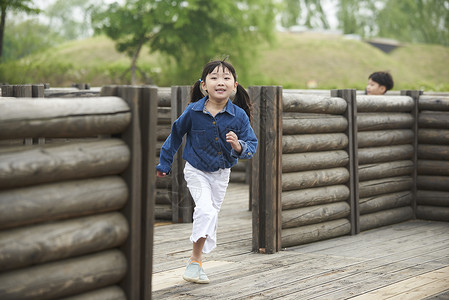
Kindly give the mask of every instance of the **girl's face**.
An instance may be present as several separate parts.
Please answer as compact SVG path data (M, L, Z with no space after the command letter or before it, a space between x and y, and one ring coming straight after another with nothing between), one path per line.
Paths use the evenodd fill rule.
M376 82L371 79L369 79L366 89L368 95L381 95L385 94L386 90L386 87Z
M232 74L229 70L221 65L219 65L210 73L206 76L205 80L201 82L202 88L209 93L209 99L220 102L227 101L232 93L236 88L238 84Z

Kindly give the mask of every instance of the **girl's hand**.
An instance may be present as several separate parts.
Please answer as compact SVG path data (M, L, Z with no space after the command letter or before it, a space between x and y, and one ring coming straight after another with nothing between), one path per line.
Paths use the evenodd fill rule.
M157 171L157 177L162 177L166 176L166 173L162 172L158 170Z
M242 147L238 140L238 138L236 134L232 131L229 131L226 135L226 141L231 144L231 146L236 152L240 154L242 150Z

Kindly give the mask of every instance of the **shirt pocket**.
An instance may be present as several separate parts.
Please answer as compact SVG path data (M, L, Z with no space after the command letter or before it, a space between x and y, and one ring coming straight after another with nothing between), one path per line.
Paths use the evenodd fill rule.
M204 130L193 130L191 131L192 145L193 147L197 147L204 150L205 149L207 144L206 131Z

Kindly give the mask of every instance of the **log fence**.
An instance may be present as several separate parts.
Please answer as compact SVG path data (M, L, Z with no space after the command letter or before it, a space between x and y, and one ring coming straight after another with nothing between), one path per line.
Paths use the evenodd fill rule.
M156 123L157 109L155 100L157 89L148 87L123 87L109 86L103 88L102 96L83 98L52 98L4 97L0 99L0 299L58 299L66 297L85 299L92 297L96 299L151 299L151 291L154 196L155 192L154 159L149 160L142 153L151 153L151 157L155 157L156 134L153 129ZM43 143L18 143L9 141L43 138Z
M249 88L255 109L253 125L261 146L252 161L252 183L250 196L253 212L253 252L272 253L284 248L348 234L356 234L362 231L396 223L415 218L449 221L449 178L448 148L449 126L449 98L438 95L423 96L420 91L402 91L400 95L370 96L358 94L355 90L333 90L329 95L292 90L282 91L280 87L266 86Z
M14 87L1 86L0 111L0 299L58 299L64 297L106 299L151 299L153 221L192 222L193 203L183 177L182 146L177 153L169 177L156 178L154 168L159 159L160 147L170 133L171 124L183 111L189 99L190 87L108 86L83 96L77 91L42 92L45 85L26 85ZM232 170L231 182L250 183L250 207L253 217L253 252L273 253L284 248L350 234L415 218L449 222L449 97L440 95L424 95L416 91L402 91L401 95L373 96L360 95L354 90L334 90L327 94L284 89L276 86L258 86L248 88L254 104L252 125L259 140L259 148L252 160L239 162ZM18 281L23 288L16 289Z
M417 180L416 217L422 219L440 221L449 221L449 96L429 95L430 96L423 95L419 97L418 116L418 133L417 170Z

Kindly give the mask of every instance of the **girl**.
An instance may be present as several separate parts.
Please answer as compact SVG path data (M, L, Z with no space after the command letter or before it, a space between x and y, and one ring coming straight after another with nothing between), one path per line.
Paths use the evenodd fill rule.
M221 207L229 181L230 168L236 164L239 158L248 159L252 157L256 150L258 141L250 124L250 115L251 105L248 93L236 80L237 76L234 68L229 62L223 61L210 61L203 69L201 79L194 84L191 91L191 101L182 114L172 125L171 133L161 148L160 157L160 162L157 166L157 176L162 177L169 173L174 155L180 146L184 135L187 134L186 144L183 154L183 158L186 162L184 172L186 182L195 204L193 216L193 227L190 239L193 244L193 250L185 271L183 278L187 281L198 283L210 283L202 267L202 253L208 253L216 247L216 234L218 218L218 213Z

